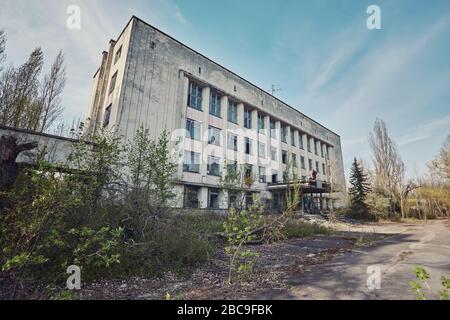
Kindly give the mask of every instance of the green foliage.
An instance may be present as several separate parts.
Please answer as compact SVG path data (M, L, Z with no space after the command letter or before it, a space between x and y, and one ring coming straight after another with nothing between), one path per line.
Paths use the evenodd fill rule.
M175 196L173 189L176 182L175 177L177 168L177 164L170 158L168 134L165 131L156 141L150 140L149 131L141 126L137 131L133 140L128 142L124 149L126 166L129 172L124 178L126 187L121 190L125 199L123 209L124 220L126 227L132 232L134 241L144 241L142 239L148 230L149 220L156 216L162 216L168 212L169 203Z
M283 232L287 238L301 238L321 234L325 235L329 235L333 233L333 230L324 226L320 225L316 223L310 223L293 219L287 221L284 227Z
M416 277L416 281L410 281L410 287L416 296L416 300L426 300L427 298L423 290L424 284L427 288L431 289L428 284L428 282L431 278L429 274L426 269L420 266L415 266L414 271ZM445 276L441 276L441 282L442 288L438 293L440 300L449 300L450 292L450 278Z
M94 145L82 141L74 147L69 157L69 165L51 166L39 157L35 166L23 170L16 181L13 189L3 195L7 200L0 216L0 256L2 271L12 275L19 281L31 284L39 282L48 287L56 283L62 285L66 276L66 267L72 264L78 264L84 272L83 277L86 281L104 273L104 269L119 261L119 247L123 237L122 229L118 226L112 228L103 218L106 213L102 205L105 201L104 188L112 182L111 168L116 164L119 150L115 139L103 136L97 138ZM83 171L72 169L74 164L78 165Z
M120 139L113 134L104 132L92 138L92 142L82 140L74 145L66 163L51 165L44 160L46 152L40 152L35 166L22 170L12 189L0 194L0 270L27 290L25 294L52 297L56 299L71 298L69 294L54 295L54 290L65 286L67 266L74 264L81 268L83 282L107 278L124 278L132 276L153 277L169 271L185 273L214 256L216 247L211 234L222 230L225 217L211 216L177 215L166 209L173 196L172 190L176 168L169 155L169 142L166 132L156 141L149 140L148 131L141 128L133 141L124 148L120 148ZM13 291L10 297L22 297Z
M213 216L200 216L188 215L194 219L181 215L174 215L165 219L161 219L152 223L141 242L136 243L132 241L128 241L122 248L121 257L121 263L111 267L111 275L117 278L126 278L132 276L152 277L159 276L168 271L170 271L181 274L186 274L199 265L206 262L213 257L217 246L209 239L211 234L217 229L213 220L217 219Z
M351 186L349 190L349 194L352 207L361 207L365 206L365 201L367 197L368 192L370 191L370 187L367 174L364 171L364 169L358 162L355 158L351 168L349 180Z
M233 273L235 272L244 277L248 277L252 273L255 260L259 254L245 247L245 244L256 239L255 231L262 227L264 223L263 212L264 214L264 207L259 204L259 198L254 195L253 202L254 204L247 209L243 209L239 210L235 208L230 208L227 219L223 224L224 230L227 240L226 249L225 247L226 253L229 257L229 275L228 280L231 284Z

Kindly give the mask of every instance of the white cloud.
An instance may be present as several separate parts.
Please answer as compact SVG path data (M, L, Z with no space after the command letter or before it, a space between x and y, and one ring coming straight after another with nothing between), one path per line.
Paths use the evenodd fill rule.
M403 146L425 140L433 137L437 133L442 132L442 130L447 130L450 135L450 115L447 116L442 118L438 118L424 124L421 124L413 128L410 133L405 134L399 137L398 142L399 146Z

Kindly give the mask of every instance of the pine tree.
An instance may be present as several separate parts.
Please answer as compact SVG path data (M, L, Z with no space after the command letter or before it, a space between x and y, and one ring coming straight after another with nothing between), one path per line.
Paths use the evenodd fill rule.
M368 175L365 173L363 168L358 162L355 158L351 168L349 181L350 181L351 186L349 190L349 194L351 202L352 207L357 207L361 208L366 206L365 202L367 195L370 191L370 186L368 180Z

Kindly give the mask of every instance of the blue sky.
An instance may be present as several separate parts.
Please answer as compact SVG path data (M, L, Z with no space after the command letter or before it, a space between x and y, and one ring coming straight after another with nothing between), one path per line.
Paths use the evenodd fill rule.
M115 1L79 0L24 0L14 1L0 0L0 29L5 29L8 37L7 50L8 62L18 65L23 62L34 47L41 46L49 60L61 49L66 53L68 79L63 102L66 109L65 117L69 121L85 114L90 97L92 77L99 64L101 52L107 48L109 38L116 38L133 13L266 90L274 83L283 89L275 95L341 135L346 171L355 156L371 161L367 138L376 116L385 120L407 166L409 176L424 172L426 163L436 154L450 131L450 0L423 1L403 0L378 1L348 0L309 1L265 0L226 1L210 0L144 0ZM82 29L75 31L66 29L66 10L69 4L78 4L81 9ZM366 29L367 7L373 3L381 8L382 30L371 30Z

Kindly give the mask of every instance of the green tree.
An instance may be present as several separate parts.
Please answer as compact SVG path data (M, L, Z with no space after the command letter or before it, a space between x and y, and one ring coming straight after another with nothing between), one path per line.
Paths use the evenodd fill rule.
M364 169L360 163L359 164L355 157L351 168L349 181L351 185L349 192L350 199L352 207L357 208L365 208L366 206L365 202L368 194L370 191L370 185L368 181L368 175L364 171Z

